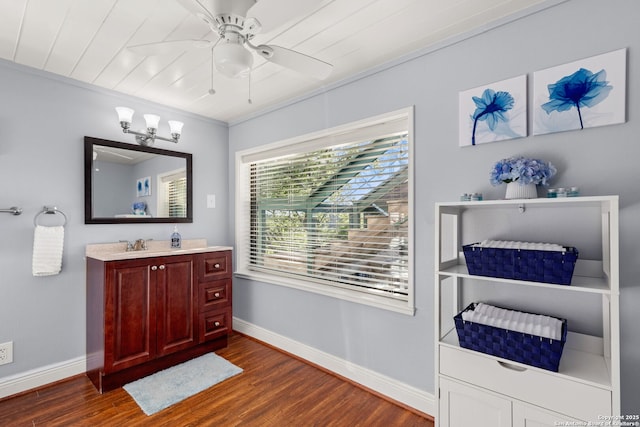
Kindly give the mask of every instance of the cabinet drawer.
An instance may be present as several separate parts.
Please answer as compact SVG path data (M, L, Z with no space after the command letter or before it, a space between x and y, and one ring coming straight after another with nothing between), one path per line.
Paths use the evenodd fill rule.
M611 391L562 377L555 373L547 372L533 368L526 368L522 365L502 362L492 357L446 346L440 346L440 373L490 390L582 420L597 420L599 415L610 415L612 410L611 403L612 396Z
M223 308L231 304L231 279L224 279L215 281L199 283L199 312L208 311L219 308Z
M200 254L198 257L198 273L200 281L208 281L231 277L232 270L231 251L222 251L220 252L215 252Z
M199 332L200 342L202 342L224 336L230 333L232 328L231 321L231 308L220 310L200 313L199 318Z

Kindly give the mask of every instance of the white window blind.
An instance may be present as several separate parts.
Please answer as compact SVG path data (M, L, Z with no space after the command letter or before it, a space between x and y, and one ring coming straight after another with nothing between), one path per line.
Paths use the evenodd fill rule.
M158 206L159 216L166 217L176 217L183 218L187 216L187 182L185 170L178 170L158 177L161 187L161 191L158 198Z
M407 121L396 121L391 124L385 123L323 139L323 144L304 144L293 147L281 147L245 157L249 195L243 217L248 219L247 260L249 270L291 277L297 277L323 285L353 289L407 301L409 290L410 252L409 215L410 148Z

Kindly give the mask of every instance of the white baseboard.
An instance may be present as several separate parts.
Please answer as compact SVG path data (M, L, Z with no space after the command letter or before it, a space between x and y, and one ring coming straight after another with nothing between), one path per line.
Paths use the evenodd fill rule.
M436 402L434 395L381 374L326 353L296 341L234 317L233 322L233 329L241 333L276 347L328 370L401 403L427 414L435 414Z
M79 357L63 362L50 365L0 379L0 398L6 397L39 387L86 372L86 357Z
M233 329L239 332L264 342L324 368L394 400L427 414L435 414L435 397L431 394L368 369L339 358L242 320L234 317L233 322ZM86 372L86 356L73 359L0 379L0 399L36 388Z

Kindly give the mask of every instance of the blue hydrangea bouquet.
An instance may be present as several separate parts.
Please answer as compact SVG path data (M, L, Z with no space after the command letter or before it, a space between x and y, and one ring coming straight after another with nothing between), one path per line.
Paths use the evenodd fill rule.
M491 184L496 186L506 182L507 186L505 197L507 199L528 199L537 197L537 185L547 186L551 177L555 175L557 171L553 164L539 159L533 159L520 156L503 159L495 163L490 174L490 180Z
M503 159L495 163L490 174L490 183L495 186L505 183L517 182L520 185L526 185L531 184L547 186L551 177L555 175L557 171L553 164L539 159L533 159L520 156Z
M132 205L132 210L133 214L138 215L144 215L146 210L146 203L144 202L134 202Z

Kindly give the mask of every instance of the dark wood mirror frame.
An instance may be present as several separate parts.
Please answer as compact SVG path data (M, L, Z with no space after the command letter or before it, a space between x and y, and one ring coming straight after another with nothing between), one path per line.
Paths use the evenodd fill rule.
M85 136L84 141L85 207L85 224L120 224L133 223L137 224L144 223L193 223L193 209L192 154L150 147L135 145ZM92 183L93 177L92 173L94 145L104 146L133 151L183 158L186 160L187 194L187 208L186 217L153 217L131 218L101 217L95 217L93 205Z

